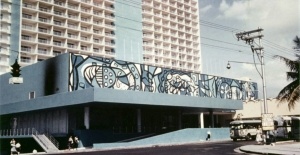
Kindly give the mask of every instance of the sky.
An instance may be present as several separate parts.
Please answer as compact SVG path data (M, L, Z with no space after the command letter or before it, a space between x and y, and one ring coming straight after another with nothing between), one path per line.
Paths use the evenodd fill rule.
M200 22L201 49L202 55L202 73L236 79L249 80L258 84L258 90L259 98L263 98L263 91L262 78L255 68L254 64L238 63L230 62L231 70L226 68L228 61L248 62L253 63L259 63L257 58L253 59L253 55L250 46L243 41L236 38L235 34L239 32L254 30L259 28L263 28L262 34L264 35L260 44L264 47L265 69L266 89L268 98L274 98L278 95L279 91L291 81L287 81L286 76L288 69L282 61L273 58L274 54L286 57L293 60L296 59L293 40L296 36L300 36L300 0L199 0ZM260 66L258 66L259 71L261 72ZM256 42L258 45L258 38Z

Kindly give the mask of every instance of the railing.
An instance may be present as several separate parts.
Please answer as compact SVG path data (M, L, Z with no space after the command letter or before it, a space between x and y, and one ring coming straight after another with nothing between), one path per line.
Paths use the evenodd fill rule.
M48 132L45 133L46 138L47 136L49 140L58 148L59 148L59 142Z
M36 130L33 128L25 128L23 129L8 129L0 130L0 136L22 136L31 135L35 135L37 134L37 130Z
M8 129L0 130L0 136L28 136L35 135L40 142L48 149L49 149L47 145L48 144L46 144L40 139L38 135L42 135L43 134L58 148L59 148L59 142L50 134L49 133L49 132L44 133L40 133L34 128L22 128L20 129Z

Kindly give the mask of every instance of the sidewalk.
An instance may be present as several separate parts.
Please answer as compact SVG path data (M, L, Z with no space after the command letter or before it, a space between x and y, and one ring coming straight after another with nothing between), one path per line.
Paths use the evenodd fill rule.
M270 145L248 145L240 147L240 149L241 151L249 153L264 154L284 155L300 155L300 142L296 142L289 141L285 142L276 142L274 146Z

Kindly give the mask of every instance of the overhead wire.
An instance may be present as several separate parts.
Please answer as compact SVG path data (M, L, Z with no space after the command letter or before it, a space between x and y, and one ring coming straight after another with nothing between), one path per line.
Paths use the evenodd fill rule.
M216 29L233 33L234 32L243 31L243 30L231 27L218 24L203 20L200 20L199 24L204 26L207 27ZM291 50L277 44L271 42L265 39L264 40L267 46L268 46L281 52L288 53L283 50ZM137 8L142 9L142 7L139 7L143 4L138 2L130 0L122 0L129 3L124 3L119 1L115 1L115 3L119 3ZM243 47L247 47L246 46L240 45L235 44L226 42L219 40L209 38L205 37L200 37L202 38L214 41L216 41L229 44L231 45L235 45ZM143 22L135 20L134 20L121 16L113 15L128 20L136 22L143 23ZM130 27L120 26L122 25L118 25L116 26L120 27L133 30L142 31ZM203 43L204 46L216 47L221 48L221 46L216 46ZM13 3L11 3L9 4L16 5L21 6L21 5ZM225 48L232 50L232 49L225 47L222 49L227 49ZM268 57L274 57L270 55L269 55ZM239 51L241 50L237 50L235 51ZM134 5L129 5L132 4ZM137 5L139 6L134 6ZM294 54L293 52L292 54ZM266 55L268 55L267 53Z

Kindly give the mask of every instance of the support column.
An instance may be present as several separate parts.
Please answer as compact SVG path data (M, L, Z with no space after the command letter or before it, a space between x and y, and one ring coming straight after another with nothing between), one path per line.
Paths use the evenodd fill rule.
M210 123L210 127L213 128L214 128L214 120L213 111L211 110L209 111Z
M137 109L137 132L140 133L141 131L141 109Z
M178 129L182 129L182 114L180 110L178 112Z
M88 128L89 130L90 124L90 108L89 107L85 107L84 110L84 124L87 130Z
M200 126L198 127L203 128L204 128L204 115L202 111L199 115L199 120L198 118L199 122L198 122Z

